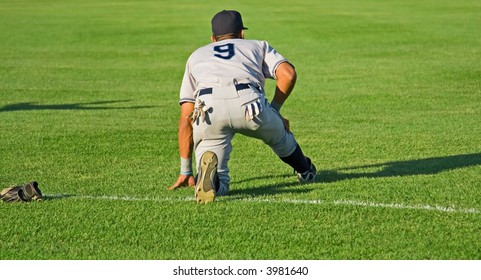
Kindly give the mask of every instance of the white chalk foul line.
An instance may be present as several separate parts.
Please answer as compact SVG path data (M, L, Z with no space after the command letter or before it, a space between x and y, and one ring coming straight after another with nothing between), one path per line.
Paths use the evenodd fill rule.
M473 208L460 208L452 206L426 205L413 205L395 204L397 203L392 204L380 203L367 202L348 200L338 200L333 202L333 204L340 205L360 206L369 207L391 208L398 209L422 210L432 211L447 212L469 213L473 213L477 214L481 213L481 211Z
M225 197L227 198L219 198L220 201L226 200L259 203L275 203L298 204L314 204L337 205L356 206L382 208L432 211L454 213L467 213L480 214L481 210L470 208L461 208L453 206L425 205L408 205L396 203L384 203L368 202L352 200L339 200L331 201L300 199L279 199L259 198L253 197L236 199L238 198ZM161 202L176 202L195 201L194 197L158 197L148 198L124 196L97 196L77 195L57 194L55 195L46 195L47 198L63 198L86 199L98 200L127 201L138 201Z
M265 199L247 198L245 199L240 199L243 201L262 202L271 203L279 203L302 204L332 204L336 205L359 206L367 207L388 208L397 209L420 210L433 211L446 212L471 213L480 214L481 211L473 208L460 208L452 206L450 207L435 205L411 205L397 204L381 203L367 202L351 200L336 200L331 202L327 201L317 200L305 200L295 199L275 200Z

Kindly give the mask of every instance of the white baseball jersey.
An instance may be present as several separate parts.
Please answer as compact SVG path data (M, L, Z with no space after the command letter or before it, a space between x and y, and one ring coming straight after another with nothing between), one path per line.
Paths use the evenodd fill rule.
M266 78L276 79L275 74L276 69L279 63L288 61L265 41L238 39L229 39L212 43L198 49L192 53L187 62L180 92L180 104L187 102L195 102L195 93L198 89L221 87L230 85L234 83L233 78L238 84L245 83L255 85L260 85L263 89Z

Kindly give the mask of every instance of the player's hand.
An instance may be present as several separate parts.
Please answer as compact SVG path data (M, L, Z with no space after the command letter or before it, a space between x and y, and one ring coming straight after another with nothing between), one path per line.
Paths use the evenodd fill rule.
M185 187L191 187L195 186L195 181L194 176L190 175L186 175L180 174L177 179L177 180L172 186L168 187L168 190L174 190L178 188Z

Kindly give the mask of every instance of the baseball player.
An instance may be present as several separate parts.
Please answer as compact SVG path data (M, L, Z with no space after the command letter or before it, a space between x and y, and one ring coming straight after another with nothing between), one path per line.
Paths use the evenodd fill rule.
M179 179L168 189L174 189L185 186L195 186L195 196L198 203L206 203L214 201L215 197L227 194L230 182L228 163L232 149L231 140L236 133L259 139L271 147L275 154L296 171L298 180L302 183L315 182L316 169L309 158L305 157L289 128L289 122L280 113L280 109L294 87L296 79L296 73L292 64L265 41L243 39L246 28L243 24L242 18L239 12L231 10L223 10L215 15L211 20L213 34L211 38L212 43L198 49L192 53L187 62L180 91L181 112L178 130L178 139L181 165ZM267 78L276 80L276 88L272 101L268 102L264 93L264 83ZM198 175L193 179L192 154L194 150Z

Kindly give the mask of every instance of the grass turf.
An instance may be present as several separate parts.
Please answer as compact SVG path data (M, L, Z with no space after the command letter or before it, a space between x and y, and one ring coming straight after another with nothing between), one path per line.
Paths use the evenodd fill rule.
M213 1L201 4L195 1L12 1L0 0L0 159L0 184L6 186L36 180L49 199L41 203L23 204L0 204L1 214L19 219L2 219L0 259L481 259L481 182L481 125L480 4L475 0L451 1L298 1L293 5L287 1L266 1L261 5L253 1L232 2L225 6ZM186 59L194 49L208 42L210 34L209 20L214 13L225 8L239 9L243 14L248 38L265 39L295 64L299 77L296 88L283 109L305 153L311 157L319 170L318 183L299 186L288 167L281 163L267 147L252 139L236 135L230 167L232 171L231 195L209 205L199 206L191 200L193 189L170 192L165 188L175 181L179 167L177 145L178 93ZM271 82L266 87L270 97L275 85Z

